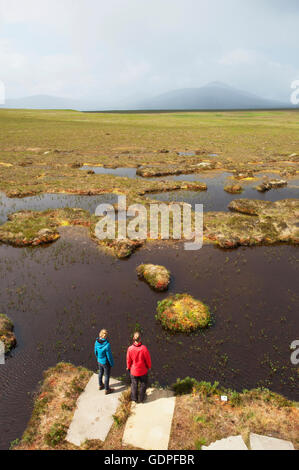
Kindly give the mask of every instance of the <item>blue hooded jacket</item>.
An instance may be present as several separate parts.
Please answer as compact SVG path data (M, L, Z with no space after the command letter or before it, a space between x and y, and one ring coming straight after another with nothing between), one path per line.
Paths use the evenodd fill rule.
M114 361L109 341L106 339L100 339L98 338L95 343L95 353L98 363L99 363L105 366L108 362L112 368L114 365Z

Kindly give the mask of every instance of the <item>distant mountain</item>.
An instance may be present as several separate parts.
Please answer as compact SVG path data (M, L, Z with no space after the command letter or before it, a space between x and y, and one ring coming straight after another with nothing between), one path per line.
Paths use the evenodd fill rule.
M254 94L240 90L219 82L213 82L200 88L192 88L180 89L168 92L152 98L138 104L138 109L180 110L178 109L190 110L236 109L250 109L279 108L292 107L291 103L285 103L273 100L264 99Z
M91 111L104 110L119 109L124 110L132 108L129 103L135 102L139 98L130 97L125 100L120 100L116 102L106 101L99 99L93 99L95 100L88 99L76 100L67 98L48 95L35 95L16 99L7 99L4 105L0 105L0 108L29 109L41 109L58 110L69 109L81 111Z
M7 99L5 105L0 106L0 108L33 109L71 109L80 111L137 110L183 110L250 109L296 108L289 103L284 103L279 101L264 99L252 93L245 92L219 82L213 82L200 88L194 88L180 89L168 92L152 98L139 98L135 96L131 96L116 102L104 102L98 99L90 100L75 100L67 98L45 95L37 95L16 99Z
M69 109L81 111L96 110L104 110L111 109L111 103L106 103L100 100L94 99L96 100L78 100L67 98L48 95L35 95L33 96L26 97L15 99L7 99L4 105L0 106L0 108L29 109L41 109L58 110Z

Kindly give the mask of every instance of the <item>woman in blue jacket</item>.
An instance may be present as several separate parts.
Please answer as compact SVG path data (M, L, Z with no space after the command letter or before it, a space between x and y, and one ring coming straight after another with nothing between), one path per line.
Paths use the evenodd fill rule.
M99 390L103 390L105 387L105 394L108 395L114 391L109 387L109 383L111 371L112 366L113 368L114 362L110 344L107 338L108 334L107 330L102 330L99 334L99 338L95 341L95 354L98 362L99 370ZM105 377L105 386L103 383L103 374Z

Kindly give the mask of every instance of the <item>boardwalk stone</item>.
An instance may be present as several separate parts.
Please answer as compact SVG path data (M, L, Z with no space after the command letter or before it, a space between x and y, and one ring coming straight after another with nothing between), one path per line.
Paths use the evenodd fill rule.
M131 414L127 421L123 437L123 444L146 450L168 450L171 427L175 405L175 398L172 392L166 390L148 389L147 394L147 401L143 404L132 404Z
M113 423L113 415L116 411L119 404L119 400L122 393L126 387L121 383L114 379L110 379L110 385L116 392L106 396L104 391L99 391L98 384L98 377L95 373L91 378L84 391L78 399L75 413L67 434L66 440L71 443L77 446L81 445L87 440L98 440L105 441L108 433Z
M202 450L248 450L246 445L243 440L242 436L241 435L239 436L233 436L220 440L217 441L208 446L204 446L203 445Z
M288 441L275 438L259 435L252 433L250 435L250 442L251 450L294 450L294 445L290 442Z

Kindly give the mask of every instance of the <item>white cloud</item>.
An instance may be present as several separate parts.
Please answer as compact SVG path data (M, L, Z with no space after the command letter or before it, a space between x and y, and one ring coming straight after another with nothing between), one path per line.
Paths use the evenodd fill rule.
M210 81L221 81L253 91L278 97L285 94L290 82L297 78L297 50L299 41L298 14L281 15L278 0L275 9L265 2L241 2L237 0L209 0L108 0L15 0L0 0L0 78L7 84L7 93L10 97L41 93L78 97L83 96L113 98L119 99L137 93L155 94L176 88L201 86Z
M259 55L256 51L241 49L240 48L231 51L226 54L225 54L220 58L219 63L222 65L253 65L257 63L259 59Z
M24 55L15 51L11 42L7 40L0 40L0 70L1 80L5 83L8 97L38 94L56 94L60 96L75 97L73 95L84 96L90 87L96 85L96 80L90 72L83 58L79 56L63 54L60 53L38 57L33 54Z
M127 63L123 69L121 70L118 81L123 84L125 83L129 83L136 80L143 78L149 73L151 68L149 64L144 61L140 61L142 62L134 63Z

